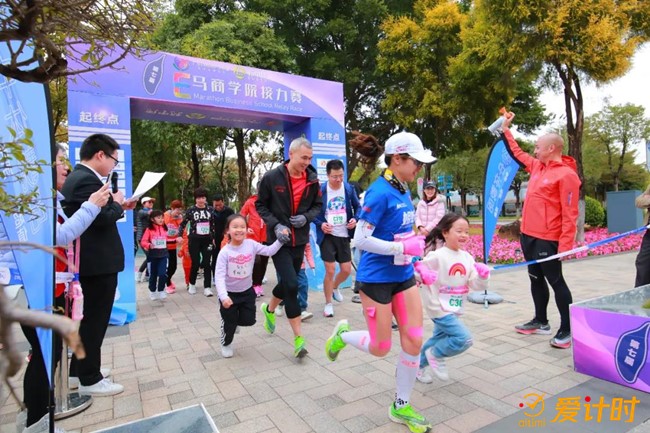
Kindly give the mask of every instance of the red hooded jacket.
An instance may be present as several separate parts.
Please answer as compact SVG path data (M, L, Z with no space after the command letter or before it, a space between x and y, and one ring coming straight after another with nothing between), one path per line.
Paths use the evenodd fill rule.
M545 164L522 150L517 144L510 131L506 129L504 133L508 146L515 158L530 174L523 210L521 226L521 232L535 238L559 242L558 252L564 252L570 250L573 246L576 230L576 223L578 215L578 208L579 190L581 183L577 174L577 168L575 160L568 156L562 156L562 162L550 161Z

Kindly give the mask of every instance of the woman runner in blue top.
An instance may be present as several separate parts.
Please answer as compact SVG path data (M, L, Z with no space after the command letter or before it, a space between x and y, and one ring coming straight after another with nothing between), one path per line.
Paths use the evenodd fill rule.
M413 133L401 132L392 136L386 141L385 160L387 167L366 192L354 239L355 245L362 253L356 277L356 285L359 290L368 331L350 331L347 320L340 320L326 343L326 356L332 361L336 360L341 350L348 344L376 356L385 356L391 349L391 319L395 316L399 328L401 347L396 373L396 398L389 410L389 417L392 421L406 425L412 433L421 433L429 431L431 427L427 420L410 406L409 401L416 378L422 341L423 322L421 301L414 277L413 257L422 255L424 247L424 238L414 234L415 211L407 184L415 179L423 164L436 161L429 150L424 150L421 140ZM357 133L350 145L368 161L376 160L384 150L374 137Z

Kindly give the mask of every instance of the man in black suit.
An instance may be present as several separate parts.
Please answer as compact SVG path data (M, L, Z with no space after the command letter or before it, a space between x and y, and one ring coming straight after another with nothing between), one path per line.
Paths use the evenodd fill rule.
M79 332L86 351L86 358L82 360L72 359L70 377L79 377L79 393L99 396L119 394L124 390L123 386L112 382L100 373L101 359L101 347L108 325L116 291L118 275L124 268L124 251L116 222L124 216L124 211L134 209L136 202L126 202L122 192L118 191L112 195L92 224L80 237L79 279L84 293L84 316L81 322ZM102 134L95 134L88 137L82 144L80 151L80 162L67 178L61 192L65 198L62 202L64 212L69 216L75 213L91 194L101 188L106 178L118 163L118 143L109 136Z

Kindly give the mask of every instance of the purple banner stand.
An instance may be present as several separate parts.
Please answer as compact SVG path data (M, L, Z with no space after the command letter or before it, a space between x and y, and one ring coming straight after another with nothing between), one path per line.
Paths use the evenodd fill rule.
M574 368L578 372L645 392L650 392L650 363L648 359L648 336L650 329L650 310L642 307L650 297L650 285L640 287L624 292L570 305L570 310L573 345Z
M280 131L284 132L285 153L292 139L303 136L312 142L314 149L313 165L317 168L321 182L326 180L325 164L331 159L346 159L343 88L340 83L161 52L148 52L138 58L129 57L119 62L113 68L80 75L68 81L68 107L71 161L78 162L79 147L86 137L95 133L106 133L116 139L120 145L118 170L120 175L119 187L128 198L133 190L131 166L131 142L130 123L132 118L194 124ZM126 218L118 224L126 255L125 270L119 276L118 291L111 319L112 323L127 323L136 318L133 243L133 213L128 211Z

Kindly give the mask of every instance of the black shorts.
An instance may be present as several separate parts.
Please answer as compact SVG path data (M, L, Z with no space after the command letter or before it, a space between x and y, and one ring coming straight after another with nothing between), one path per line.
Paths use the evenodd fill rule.
M412 277L404 282L386 283L365 283L358 281L355 282L355 288L362 292L374 301L384 305L391 303L393 297L398 293L406 290L416 285L415 277Z
M351 252L350 241L348 237L339 237L327 234L325 234L320 246L321 259L325 262L331 263L334 262L342 263L351 262Z

